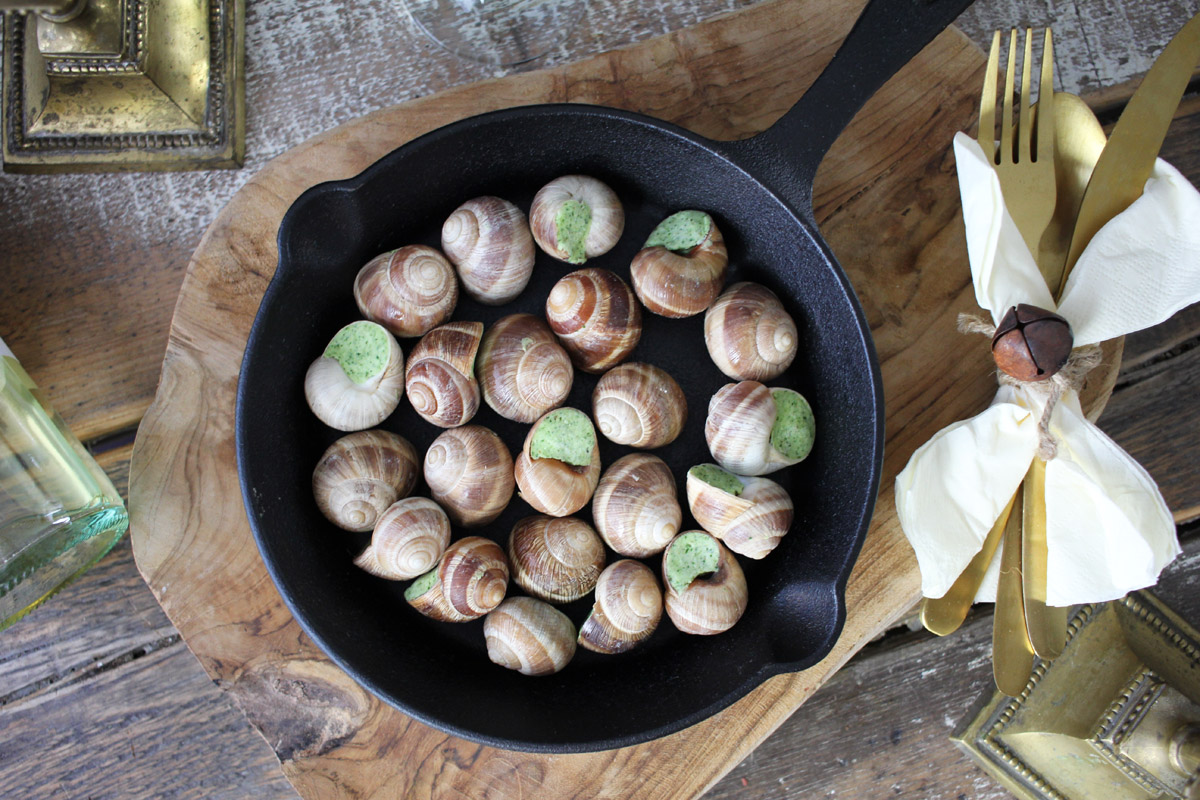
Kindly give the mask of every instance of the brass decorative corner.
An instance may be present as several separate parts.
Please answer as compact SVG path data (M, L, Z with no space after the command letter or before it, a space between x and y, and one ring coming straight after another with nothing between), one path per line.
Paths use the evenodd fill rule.
M86 0L80 13L66 19L19 13L4 13L3 103L0 107L0 125L3 129L3 168L10 172L58 172L134 171L236 168L243 162L245 131L244 53L244 0Z
M1197 750L1200 746L1200 640L1196 631L1148 592L1135 592L1116 602L1079 607L1070 620L1066 650L1052 662L1038 662L1024 691L1017 698L995 693L979 713L952 736L955 743L1021 800L1184 800L1200 796Z

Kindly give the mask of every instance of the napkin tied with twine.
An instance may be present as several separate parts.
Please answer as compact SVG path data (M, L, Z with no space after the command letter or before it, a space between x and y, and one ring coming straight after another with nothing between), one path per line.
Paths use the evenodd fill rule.
M954 142L969 256L977 302L993 316L991 321L965 319L966 332L988 333L1011 306L1024 303L1056 311L1070 322L1076 349L1063 375L1035 384L1003 379L990 407L975 417L947 426L916 451L895 482L897 511L904 531L917 555L925 597L942 597L974 557L1036 457L1045 458L1048 568L1047 601L1052 607L1110 600L1155 583L1161 570L1180 553L1173 518L1150 474L1082 414L1078 393L1084 374L1098 362L1097 343L1160 323L1184 307L1200 300L1200 193L1175 169L1159 159L1141 197L1097 232L1076 263L1058 305L1004 204L998 177L978 143L960 132ZM995 600L999 555L997 551L975 600Z

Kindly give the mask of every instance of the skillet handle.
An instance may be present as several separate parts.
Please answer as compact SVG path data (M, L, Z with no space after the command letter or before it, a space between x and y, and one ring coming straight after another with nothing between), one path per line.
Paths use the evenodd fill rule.
M967 8L974 0L870 0L829 64L799 101L769 129L748 140L730 144L751 162L757 174L772 176L787 200L812 217L812 184L817 168L827 151L869 98Z

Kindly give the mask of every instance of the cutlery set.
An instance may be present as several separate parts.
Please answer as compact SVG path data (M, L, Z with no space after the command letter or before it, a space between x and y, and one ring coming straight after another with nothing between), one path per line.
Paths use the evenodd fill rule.
M1025 32L1020 86L1016 84L1018 30L1011 30L997 138L996 98L1001 49L1001 31L994 34L981 95L978 141L995 168L1007 210L1058 301L1071 270L1093 235L1141 195L1175 111L1200 56L1200 14L1185 25L1155 62L1107 140L1091 112L1077 96L1053 92L1053 45L1051 29L1045 30L1036 105L1032 100L1033 32ZM982 548L944 596L923 600L920 616L925 627L937 635L949 635L962 624L997 550L1001 552L993 627L993 668L997 687L1007 695L1020 695L1029 681L1035 656L1047 661L1059 656L1065 644L1068 607L1047 606L1046 463L1039 454L986 538Z

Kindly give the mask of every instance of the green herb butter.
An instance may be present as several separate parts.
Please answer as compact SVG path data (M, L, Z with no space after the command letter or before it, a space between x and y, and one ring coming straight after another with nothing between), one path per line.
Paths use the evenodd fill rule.
M784 389L773 389L771 393L775 401L777 412L776 421L772 429L770 439L771 445L790 459L803 459L810 453L815 439L815 420L810 404L801 394L792 390Z
M734 475L715 464L703 464L692 467L688 474L709 485L735 496L740 496L744 488L742 482Z
M438 579L438 568L436 567L416 578L404 592L405 601L411 601L423 595L435 586Z
M382 372L387 365L390 353L389 332L381 326L371 321L361 320L343 327L332 339L325 350L323 355L338 362L349 379L355 383L362 384Z
M549 458L556 459L574 466L586 466L591 462L592 454L596 444L594 428L588 416L581 411L571 408L560 408L549 413L540 421L530 443L530 454L531 459Z
M660 246L677 253L688 253L707 239L710 234L713 224L711 217L705 212L693 210L685 210L672 215L657 226L645 243L645 248Z
M555 217L556 242L558 247L567 254L567 261L574 264L583 264L586 259L586 242L592 219L591 208L579 200L566 200Z
M677 592L683 592L697 577L714 573L719 568L720 552L717 541L709 534L699 531L690 531L679 535L670 545L665 556L665 569L668 581Z

